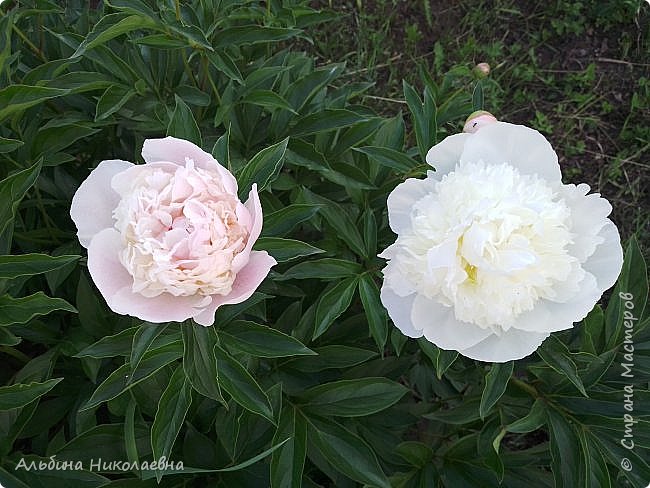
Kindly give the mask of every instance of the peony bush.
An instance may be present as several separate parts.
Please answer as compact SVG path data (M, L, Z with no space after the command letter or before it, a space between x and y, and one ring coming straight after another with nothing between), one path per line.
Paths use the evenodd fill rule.
M563 185L556 152L540 133L481 112L491 86L488 71L459 67L437 80L422 72L417 88L404 82L404 112L377 106L369 85L355 82L343 62L318 62L305 51L312 31L336 16L305 1L71 1L23 0L0 5L0 372L0 484L4 487L352 487L583 487L646 486L650 476L647 452L650 441L648 286L645 263L634 236L618 235L605 195L588 192L593 183Z

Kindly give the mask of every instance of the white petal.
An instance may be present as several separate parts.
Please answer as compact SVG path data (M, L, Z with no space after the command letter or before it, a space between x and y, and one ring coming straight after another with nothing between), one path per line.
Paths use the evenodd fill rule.
M171 162L183 166L186 164L186 158L192 159L197 167L214 171L219 173L226 188L229 193L233 194L237 194L237 183L233 175L225 168L210 154L204 151L199 147L188 141L172 137L167 137L160 139L151 139L145 140L142 151L142 156L146 163L165 162Z
M467 133L459 133L447 137L442 141L431 148L426 155L426 162L435 168L434 177L439 180L446 174L453 170L460 160L464 149L465 143L470 139L472 135Z
M601 230L610 221L606 218L612 211L611 204L597 193L588 195L589 186L585 184L577 185L563 185L557 190L571 210L571 231L573 235L573 242L568 248L570 254L578 259L581 263L586 261L593 253L602 240L599 234Z
M492 334L482 341L472 347L458 351L463 355L472 359L488 362L504 362L521 359L533 353L549 335L548 333L527 332L512 328L507 331L502 332L500 336Z
M480 160L489 165L507 163L517 168L521 174L528 175L536 174L550 182L558 182L562 179L557 155L545 137L537 131L528 127L501 122L497 122L481 128L466 141L462 155L460 159L464 162L478 163Z
M414 301L411 318L415 327L423 330L425 338L443 349L459 350L467 348L483 340L491 334L491 329L482 328L470 323L457 320L454 315L453 307L447 307L418 293Z
M540 333L551 332L568 329L575 323L583 319L592 309L602 294L602 290L597 287L596 279L592 274L587 272L579 285L579 292L568 301L560 303L541 298L531 311L522 313L517 319L513 327L523 331Z
M598 290L602 292L613 286L621 272L623 261L623 251L620 242L620 238L617 227L607 218L607 222L598 234L605 240L597 246L594 252L583 265L584 269L596 277Z
M387 200L389 223L392 230L397 234L411 227L411 214L414 204L433 190L430 179L421 180L419 179L409 178L397 186L389 195Z
M422 331L414 328L411 319L411 313L414 299L416 295L412 294L405 297L401 297L396 294L384 283L380 292L380 299L388 313L395 326L405 335L412 338L418 338L423 335Z
M73 197L70 212L71 217L78 230L78 237L82 246L88 247L93 236L104 229L113 227L113 220L112 213L119 202L120 197L111 187L111 181L114 176L134 166L132 163L120 160L107 160L100 163L81 184Z

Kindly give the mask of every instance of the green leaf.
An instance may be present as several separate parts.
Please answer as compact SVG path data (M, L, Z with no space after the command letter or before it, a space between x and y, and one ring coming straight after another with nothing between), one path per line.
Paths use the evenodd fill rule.
M517 433L527 433L532 432L542 427L546 422L546 409L545 405L541 400L537 399L534 403L527 415L511 423L505 427L508 432Z
M84 348L73 357L88 357L99 358L121 356L129 356L132 348L133 336L139 327L132 327L110 336L103 337L96 342Z
M24 142L19 140L0 137L0 153L7 153L11 152L20 147L24 145Z
M300 394L300 400L306 404L304 408L319 415L328 416L359 417L373 414L391 406L400 400L409 390L400 384L385 378L378 377L336 381L319 385L311 388Z
M329 369L340 369L349 368L365 362L377 356L377 352L359 348L341 345L329 345L312 349L319 355L306 358L297 358L286 364L296 369L305 372L317 372Z
M187 140L201 147L202 141L200 130L192 112L185 102L177 95L175 95L175 108L168 125L167 130L167 135Z
M216 69L220 71L232 80L236 81L241 84L243 81L242 75L235 62L226 51L221 51L217 52L217 51L205 53L207 56L210 62Z
M567 347L558 339L552 335L545 340L541 347L537 349L537 353L545 363L558 373L567 378L580 392L583 396L588 397L583 384L577 372L577 368Z
M308 115L296 121L292 135L298 137L318 133L322 133L333 130L337 130L344 127L348 127L355 124L368 121L368 118L346 109L327 109L316 113Z
M178 341L147 352L143 357L138 367L131 376L131 367L129 363L124 364L110 374L96 389L90 398L80 410L88 410L104 402L112 399L124 392L155 373L168 364L181 357L182 353L180 341Z
M396 453L399 455L415 467L422 468L432 460L434 456L433 450L425 444L415 441L406 441L399 444L396 448Z
M157 24L149 17L138 15L134 15L126 16L120 12L103 16L95 25L93 29L76 50L71 57L75 58L83 55L88 51L96 47L104 44L115 37L140 29L151 28L157 27Z
M327 292L321 296L316 310L315 327L313 335L314 340L322 335L340 315L346 311L350 305L357 286L357 278L353 277L342 280L338 283Z
M233 399L243 407L252 412L262 416L274 423L272 408L268 397L248 371L241 364L216 344L214 351L217 361L217 372L219 385L230 394Z
M22 276L30 276L53 271L78 260L81 256L73 255L50 256L45 254L35 254L9 255L0 256L0 279L11 279Z
M238 175L238 181L240 189L240 199L249 194L252 185L256 183L258 187L256 191L261 192L276 178L281 168L289 139L287 138L258 152L242 169Z
M65 300L58 298L52 298L47 296L42 292L38 292L26 297L18 298L14 298L8 295L0 296L0 326L4 326L12 324L22 324L27 322L36 316L45 315L57 310L66 311L75 313L78 311Z
M271 488L300 488L302 484L302 478L307 448L307 425L303 417L296 412L293 407L286 407L282 411L273 441L274 445L281 439L288 439L284 445L273 453L270 470Z
M230 140L230 125L225 132L217 140L213 148L212 153L216 160L227 169L230 169L230 154L229 150Z
M47 393L59 383L64 378L56 378L41 382L32 382L28 384L16 384L9 386L0 387L0 411L9 410L22 407L28 404Z
M100 121L105 119L117 112L132 98L137 94L135 89L116 84L109 86L99 99L97 103L96 110L95 121Z
M324 258L316 260L305 261L293 266L282 275L282 279L286 280L291 279L317 279L328 280L351 277L359 275L363 272L362 266L355 262L332 258Z
M215 37L214 48L221 48L239 45L246 45L270 42L276 42L288 39L301 33L301 30L296 29L273 27L267 27L256 25L250 25L246 26L231 27L218 32Z
M352 220L344 208L332 201L311 192L306 189L302 192L309 203L314 203L322 205L320 213L327 221L330 226L332 226L336 234L356 253L363 257L367 252L365 244L357 226Z
M265 250L279 262L285 262L294 259L324 252L323 250L301 241L274 237L261 237L255 242L254 249L259 250Z
M466 398L465 397L462 402L446 409L442 409L426 414L422 415L422 417L439 421L447 424L456 425L462 425L469 424L479 419L480 419L479 410L480 399L476 397Z
M191 388L187 380L182 367L178 366L170 378L169 383L158 402L158 406L151 429L151 444L154 459L169 458L175 441L183 424L192 400ZM163 473L159 471L157 477L159 481Z
M217 339L213 328L201 326L192 322L182 324L183 344L184 344L183 367L187 378L194 389L202 395L225 404L217 378L216 358L213 352Z
M383 166L387 167L396 171L399 173L406 173L418 166L418 163L410 157L403 153L387 147L365 146L367 147L355 148L353 149L366 155L372 160Z
M646 304L648 297L648 279L646 263L635 236L632 236L626 249L622 270L607 307L605 317L607 345L606 349L610 349L623 342L625 336L629 335L633 330L635 334L640 333L640 326L647 314L646 310Z
M133 373L138 367L143 356L150 348L153 342L166 328L166 324L157 324L143 323L137 330L134 335L132 345L130 357L131 373L131 377L133 377Z
M381 468L374 452L361 438L334 422L321 421L314 419L308 419L309 428L308 435L310 440L326 460L338 471L357 482L380 488L390 488L391 485Z
M22 111L33 106L40 104L44 101L66 95L70 92L65 89L49 88L41 86L36 86L13 84L0 90L0 122L17 112Z
M554 476L556 488L569 488L585 486L581 481L579 466L584 466L584 460L579 440L571 423L560 414L553 409L548 409L547 411L550 440L550 445L553 461L551 464L551 470Z
M377 285L370 275L366 274L361 276L358 284L359 288L359 293L369 326L370 333L379 349L383 350L388 338L388 324L386 311L381 302L379 296L379 289Z
M274 109L284 109L296 114L296 113L286 99L271 90L253 90L244 97L241 101L243 103L250 104L273 110Z
M234 349L258 357L282 357L304 355L315 355L316 353L305 346L298 340L275 329L249 321L238 320L231 323L224 329L218 333L223 344L230 349Z
M0 237L4 234L9 224L13 222L19 203L24 197L26 193L34 184L39 175L43 161L39 161L32 166L9 176L0 182ZM0 101L0 108L2 103Z
M484 110L484 102L483 83L479 80L476 84L472 96L472 103L473 111L477 111Z
M92 126L79 124L71 124L60 127L58 126L49 126L41 129L38 133L32 144L32 148L33 154L45 154L45 166L55 166L61 163L55 161L51 162L53 154L67 148L80 139L96 134L100 129Z
M505 363L493 363L489 371L486 376L484 388L482 393L479 411L481 418L484 418L505 392L508 382L514 370L514 361L510 361Z
M444 374L454 362L458 356L458 351L444 350L434 345L425 338L418 338L417 341L421 349L432 362L436 371L436 375L438 379L441 379Z
M139 45L144 45L160 49L177 49L189 47L189 44L187 40L183 40L172 37L166 34L154 34L142 37L133 40L133 42Z
M263 224L262 235L267 236L285 236L297 225L302 222L307 221L317 213L320 207L319 205L309 204L291 204L276 211L265 215Z

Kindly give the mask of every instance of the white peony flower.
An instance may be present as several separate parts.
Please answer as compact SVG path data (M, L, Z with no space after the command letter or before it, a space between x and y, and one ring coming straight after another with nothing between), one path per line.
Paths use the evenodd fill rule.
M398 238L379 256L389 260L385 268L381 299L395 325L408 337L424 337L443 349L456 350L468 357L484 361L503 362L522 358L532 353L551 332L567 329L587 315L604 291L613 285L621 270L623 255L617 228L607 217L612 206L598 194L589 194L589 185L562 185L557 156L548 142L538 131L522 126L494 121L475 132L452 135L429 150L426 160L437 169L422 180L409 179L395 188L388 198L389 223Z

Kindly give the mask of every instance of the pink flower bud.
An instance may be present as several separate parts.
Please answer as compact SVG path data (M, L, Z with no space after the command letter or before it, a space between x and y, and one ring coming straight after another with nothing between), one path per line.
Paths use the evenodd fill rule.
M468 133L474 133L484 126L497 122L497 119L490 113L486 111L475 111L467 118L465 124L463 128L463 132Z
M490 72L490 66L488 63L482 62L483 63L479 63L474 67L473 72L475 76L479 79L480 79L484 78L488 76Z

